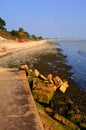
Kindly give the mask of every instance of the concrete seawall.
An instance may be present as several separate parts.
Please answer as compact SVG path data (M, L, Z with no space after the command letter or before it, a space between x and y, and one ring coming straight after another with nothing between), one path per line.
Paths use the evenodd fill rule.
M41 120L37 111L35 103L29 86L28 83L28 81L24 71L19 71L16 69L14 69L0 68L0 130L43 130L43 126L41 122Z

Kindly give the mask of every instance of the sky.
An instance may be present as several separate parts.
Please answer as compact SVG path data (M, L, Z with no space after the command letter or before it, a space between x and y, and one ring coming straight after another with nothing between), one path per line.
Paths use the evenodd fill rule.
M8 31L14 30L18 30L21 27L30 34L34 34L37 36L41 36L45 38L73 38L86 39L86 0L0 0L0 16L6 23L6 27Z

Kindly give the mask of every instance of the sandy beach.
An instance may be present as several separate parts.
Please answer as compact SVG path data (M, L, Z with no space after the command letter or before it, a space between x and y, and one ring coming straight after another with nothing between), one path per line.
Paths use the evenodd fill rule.
M3 67L17 67L22 64L26 64L27 60L28 61L32 64L32 62L36 61L37 60L36 56L37 57L43 53L46 53L52 51L53 48L54 50L55 46L56 45L54 45L48 41L47 40L33 41L32 41L21 43L16 42L8 40L7 41L5 40L1 40L0 43L0 66Z
M17 51L23 49L27 49L27 48L31 49L35 47L44 45L47 41L45 40L37 41L33 41L21 43L9 40L2 40L2 38L0 38L0 56L7 54L7 53Z

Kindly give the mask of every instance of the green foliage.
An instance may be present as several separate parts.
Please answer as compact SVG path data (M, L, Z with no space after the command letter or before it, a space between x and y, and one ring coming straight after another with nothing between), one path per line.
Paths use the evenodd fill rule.
M19 32L24 32L24 30L21 26L19 29Z
M42 40L44 38L41 36L37 37L37 36L33 34L32 36L31 34L31 39L36 40Z
M13 30L9 33L12 33L10 34L16 37L19 37L18 31L14 30Z
M16 37L14 38L23 39L28 39L30 36L28 32L25 32L23 28L19 28L18 32L17 30L13 30L10 32L12 36Z
M30 38L30 34L28 32L24 32L27 38Z
M28 39L30 36L28 32L24 31L25 30L21 27L22 28L19 28L18 34L20 39Z
M5 25L6 25L5 21L0 17L0 29L3 30Z
M30 34L28 32L24 31L25 30L21 27L20 26L19 30L6 31L8 30L5 28L6 24L5 20L3 20L0 16L0 35L5 38L12 39L18 39L29 40L27 39L36 40L40 40L44 38L40 37L42 36L38 37L34 35L30 36Z
M38 37L40 41L42 39L44 38L41 36Z
M37 37L33 34L31 37L33 40L37 40Z

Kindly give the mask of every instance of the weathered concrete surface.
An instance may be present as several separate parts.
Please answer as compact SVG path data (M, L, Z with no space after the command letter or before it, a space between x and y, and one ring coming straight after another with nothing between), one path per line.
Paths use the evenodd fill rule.
M0 68L0 130L43 130L43 127L39 116L33 99L30 89L28 85L28 82L26 77L24 71L19 71L15 69L12 69Z

